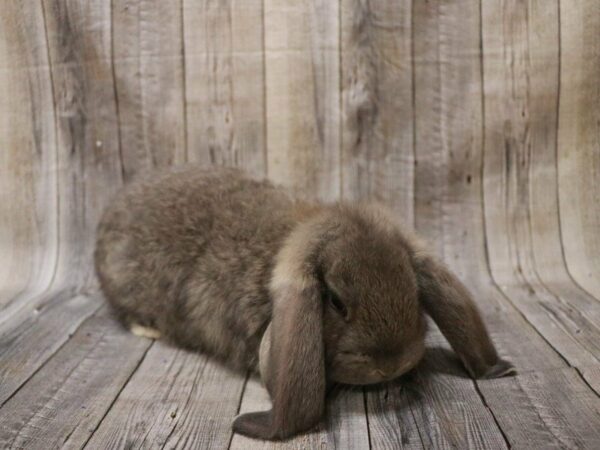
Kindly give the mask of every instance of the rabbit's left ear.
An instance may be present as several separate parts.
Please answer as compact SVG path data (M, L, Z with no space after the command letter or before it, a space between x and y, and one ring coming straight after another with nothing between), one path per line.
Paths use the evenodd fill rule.
M326 382L325 375L321 290L317 281L301 273L290 273L284 280L280 279L272 289L273 301L273 316L270 328L271 340L268 360L263 375L273 405L270 411L248 413L237 417L233 424L234 431L251 437L265 439L283 439L297 433L308 429L317 424L324 412Z
M428 256L416 258L415 267L419 291L419 300L425 311L435 322L460 358L470 375L474 378L496 378L516 374L513 364L498 357L496 350L490 338L478 309L468 290L457 277L450 272L446 267Z

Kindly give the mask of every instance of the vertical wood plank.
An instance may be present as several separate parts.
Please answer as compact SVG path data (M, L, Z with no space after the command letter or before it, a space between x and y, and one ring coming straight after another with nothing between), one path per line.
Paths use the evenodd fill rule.
M600 10L595 0L566 0L561 2L560 14L561 34L561 73L558 142L558 162L560 215L565 256L569 269L577 282L600 300L600 212L597 202L600 197L600 134L597 129L600 118L600 90L598 81L600 74L600 42L598 30L600 26Z
M564 367L564 363L558 355L521 316L498 290L489 272L486 245L484 206L482 202L483 134L482 74L479 32L480 21L478 8L463 2L448 4L431 2L427 5L421 3L415 11L415 28L419 24L415 37L415 52L421 56L415 65L416 95L417 162L415 204L417 229L432 242L432 246L468 286L485 317L488 328L500 353L513 360L519 369ZM453 25L453 21L461 20L462 26Z
M313 0L293 3L283 0L265 0L265 48L268 168L269 179L289 187L297 193L329 200L339 198L340 186L339 41L339 1Z
M416 142L415 219L416 229L433 242L433 248L473 291L481 308L488 313L500 307L486 285L485 258L482 245L478 166L481 160L482 130L481 104L482 98L479 52L480 41L479 36L480 18L478 5L468 1L415 2L413 14L415 63L415 116ZM423 405L415 404L415 414L423 434L436 445L476 448L482 446L493 448L506 445L505 439L477 391L475 384L456 377L460 373L455 370L452 377L435 377L440 386L435 385ZM457 427L448 423L445 410L436 405L445 394L452 398L468 398L473 412L457 413L465 423ZM439 418L432 423L427 420L427 409L439 410ZM450 364L442 358L443 352L431 361L441 368ZM425 378L420 389L424 394L430 389ZM500 354L505 352L501 342L497 342ZM448 384L439 393L434 391L443 387L446 380ZM487 422L484 432L478 425Z
M535 100L530 102L529 108L531 112L526 118L531 124L531 145L529 173L531 244L536 274L546 289L550 291L561 303L558 316L567 317L566 321L572 324L582 321L577 317L573 318L572 310L577 311L576 316L581 315L587 318L592 323L600 323L600 312L596 299L586 292L576 283L567 269L561 237L558 195L559 184L558 175L558 108L560 100L560 16L560 6L558 1L554 8L549 8L547 2L531 2L529 7L531 11L528 15L533 24L530 28L528 39L533 57L529 58L530 70L536 78L530 89ZM583 340L597 342L598 338L589 332L589 327L575 328L575 336L584 332Z
M460 259L459 274L473 285L483 280L485 253L480 228L481 216L478 180L482 141L482 91L480 77L479 44L479 7L471 2L459 0L450 2L437 1L415 4L414 18L415 40L415 80L416 176L415 209L417 230L431 240L437 253L452 266ZM463 254L463 249L468 246L469 253Z
M95 238L95 228L101 212L106 203L122 183L115 89L111 63L111 2L43 0L44 5L57 118L59 189L59 235L60 247L57 280L77 286L91 285L94 281L91 259Z
M0 249L1 253L0 274L0 322L7 320L22 304L42 292L50 285L55 268L58 248L57 223L57 193L56 140L52 90L42 9L39 3L5 2L0 9L0 114Z
M519 370L565 368L564 362L497 290L488 270L486 248L496 236L486 236L484 224L493 219L482 214L490 208L502 205L482 205L482 160L484 99L482 89L482 81L480 25L485 32L489 20L498 22L498 15L484 16L481 24L479 8L467 1L420 3L415 16L415 52L423 59L416 63L416 125L417 131L416 228L438 242L434 245L450 266L468 285L485 317L491 335L500 354L515 362ZM537 417L534 426L547 430L552 427L542 419L544 405L523 403L515 393L504 393L513 407L510 413ZM494 416L505 413L502 403L482 392L482 398ZM549 434L540 433L533 446L544 447L554 445L557 440L548 438ZM519 440L514 430L501 429L509 445ZM484 176L502 177L503 173L497 171ZM547 389L541 380L536 389ZM479 393L483 382L476 381ZM496 426L496 437L501 430Z
M262 0L229 0L225 1L207 0L183 0L186 110L188 153L189 161L204 164L214 164L243 167L249 172L259 176L266 174L265 142L264 60L263 47L263 9Z
M535 278L532 246L534 239L538 241L537 250L545 249L543 264L552 264L553 271L561 267L559 255L549 253L558 227L557 217L552 217L551 212L538 206L539 202L552 203L552 192L556 181L551 177L553 160L549 157L555 152L556 105L558 92L558 2L548 8L548 1L542 4L509 1L492 5L483 5L483 15L486 26L483 32L483 45L485 54L486 124L485 191L489 234L498 237L499 242L490 242L490 257L493 272L501 284L507 284L516 270L524 283L524 267L530 279ZM542 187L536 175L543 176L545 195L541 192ZM544 266L540 264L539 269L544 272Z
M413 128L412 37L411 17L412 1L392 2L385 0L368 1L364 0L341 0L341 23L342 124L343 198L350 200L368 199L384 203L396 210L408 223L412 223L413 213L413 178L414 166Z
M485 25L483 38L486 96L486 131L484 177L487 232L491 238L488 243L492 275L510 299L547 340L572 364L582 367L600 358L600 329L593 325L595 316L600 321L595 301L577 290L565 272L561 254L556 203L556 179L546 179L543 188L536 176L549 165L548 175L556 174L553 157L544 154L555 155L558 84L558 4L551 9L547 1L542 4L507 1L482 6ZM554 283L553 291L543 280ZM546 273L548 262L551 258L552 268ZM543 210L544 202L554 208ZM541 259L543 265L537 266L536 262Z
M184 162L186 157L184 107L183 38L182 27L183 23L181 1L167 2L152 0L115 0L113 4L112 18L113 54L120 135L123 159L123 171L126 182L138 173L154 168L161 168Z
M484 207L490 269L503 292L540 334L572 364L591 364L598 352L596 330L592 319L584 316L576 309L591 302L572 283L565 271L560 252L556 211L555 130L558 87L558 4L550 5L546 2L505 2L482 3L485 101ZM567 369L548 370L533 366L537 371L508 380L480 381L478 385L512 446L535 447L593 446L597 438L592 427L585 425L575 427L564 423L573 417L572 409L587 410L596 395L573 370L569 371L569 382L558 382L555 375ZM513 419L517 416L521 418L516 427ZM514 405L518 405L520 413L515 414ZM498 391L490 387L503 385Z
M91 256L97 218L108 197L121 184L115 115L109 106L114 103L110 58L110 9L100 5L54 2L49 0L39 3L38 15L44 19L40 25L47 38L47 45L42 46L46 63L30 61L25 65L38 70L50 70L46 95L39 91L40 101L48 94L55 104L40 104L32 118L38 114L52 112L52 136L46 136L46 145L55 150L51 153L40 146L37 154L45 155L44 166L39 171L53 177L53 185L47 186L48 192L36 192L37 202L49 194L52 198L45 207L52 209L43 213L36 224L42 226L45 220L54 221L57 258L56 268L51 262L45 267L52 272L51 284L32 300L31 305L14 314L0 332L3 358L8 362L1 372L11 381L4 384L3 401L7 399L63 345L83 320L99 307L98 300L77 293L93 283ZM41 133L45 126L39 121L37 133ZM29 57L37 55L39 50L31 49ZM36 172L32 170L29 176L37 176ZM32 246L39 246L39 242L32 242ZM40 173L40 181L46 179ZM113 151L105 152L105 147Z

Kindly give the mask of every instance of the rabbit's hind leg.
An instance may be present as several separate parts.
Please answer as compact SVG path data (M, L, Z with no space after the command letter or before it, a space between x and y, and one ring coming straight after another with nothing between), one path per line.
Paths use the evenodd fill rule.
M150 339L158 339L162 336L159 330L152 328L143 326L136 323L130 323L129 329L134 335Z

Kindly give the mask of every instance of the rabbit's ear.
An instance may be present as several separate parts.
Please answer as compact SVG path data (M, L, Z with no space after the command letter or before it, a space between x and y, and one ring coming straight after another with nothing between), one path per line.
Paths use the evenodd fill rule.
M272 409L268 411L244 414L236 418L233 425L234 431L252 437L264 439L282 439L309 428L317 424L324 412L325 392L326 386L324 360L323 327L321 292L317 281L309 279L298 273L296 278L290 274L293 278L279 281L276 286L272 286L273 304L273 315L271 327L271 342L266 372L265 384L268 388L272 401Z
M495 378L515 374L516 370L509 362L499 358L487 331L477 307L469 292L459 279L454 275L442 264L429 257L418 258L415 267L419 288L419 299L425 311L433 319L462 361L469 374L475 378Z

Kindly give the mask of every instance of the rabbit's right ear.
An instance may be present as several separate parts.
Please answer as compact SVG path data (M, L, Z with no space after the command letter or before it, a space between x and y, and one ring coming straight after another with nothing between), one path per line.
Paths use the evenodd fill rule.
M271 285L271 292L273 303L272 322L268 329L270 341L267 362L261 361L261 375L272 399L272 409L268 411L243 414L235 419L233 426L235 432L262 439L282 439L310 428L318 423L324 413L326 381L323 335L323 308L320 284L311 263L306 260L306 248L302 248L304 241L298 240L288 245L279 256Z
M462 282L442 264L427 256L418 256L415 265L419 291L419 300L425 311L436 323L473 378L494 378L516 374L513 364L498 357L496 350L488 334L481 316L477 307L469 292Z

